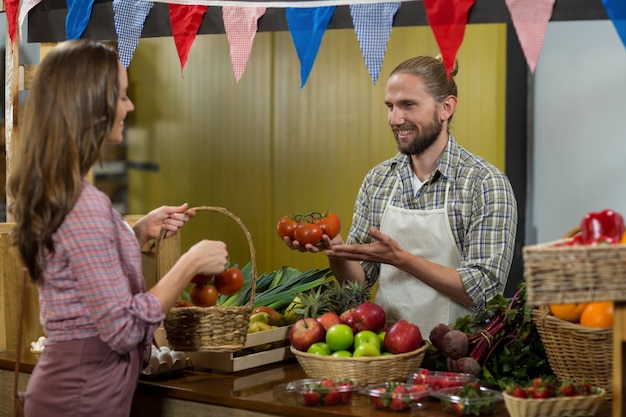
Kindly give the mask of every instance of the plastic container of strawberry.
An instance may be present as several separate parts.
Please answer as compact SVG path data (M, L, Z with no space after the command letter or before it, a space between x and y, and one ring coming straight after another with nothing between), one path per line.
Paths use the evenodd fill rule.
M285 391L296 395L299 404L309 406L328 406L342 404L346 404L350 402L355 386L351 381L347 380L315 379L303 379L290 382L281 388Z
M398 412L411 410L422 405L420 401L432 393L432 390L425 384L418 384L398 382L385 382L385 383L370 385L360 390L360 393L368 396L372 407L389 411L394 411Z
M432 396L439 399L444 406L444 410L451 414L459 416L480 416L493 414L499 401L504 401L501 392L484 386L478 386L478 392L473 396L465 396L463 386L457 386L459 387L443 388L432 393Z
M443 388L459 387L466 383L476 381L476 378L470 374L439 371L431 371L425 368L419 368L410 378L410 382L417 384L428 384L432 391L437 391Z

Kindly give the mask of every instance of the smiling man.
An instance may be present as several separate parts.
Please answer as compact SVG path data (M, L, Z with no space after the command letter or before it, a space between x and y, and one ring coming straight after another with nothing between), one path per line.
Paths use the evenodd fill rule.
M347 280L378 282L375 302L384 308L390 322L402 319L417 324L426 336L439 323L449 324L474 310L484 309L487 301L504 290L512 262L517 224L517 203L508 178L492 164L461 147L450 134L449 126L457 104L457 88L454 78L458 70L457 64L448 77L441 58L422 56L404 61L393 70L387 82L385 102L388 110L388 120L400 153L372 168L364 179L355 202L353 220L346 244L340 234L332 239L325 235L320 245L301 245L296 241L285 241L293 249L315 252L325 249L333 273L340 281Z

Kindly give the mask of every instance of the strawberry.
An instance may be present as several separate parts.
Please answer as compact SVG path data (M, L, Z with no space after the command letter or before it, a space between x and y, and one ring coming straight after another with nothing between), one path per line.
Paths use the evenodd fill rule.
M352 391L352 383L349 381L343 381L336 384L339 388L339 390L341 398L341 402L345 404L349 402L351 397Z
M370 394L370 399L372 406L383 409L387 407L388 399L386 395L386 387L378 387Z
M394 394L389 404L389 410L394 411L402 411L406 410L410 408L410 400L406 400L404 399L404 395L400 394ZM409 402L409 404L406 403Z
M324 404L327 405L332 405L337 404L341 402L341 396L338 390L334 387L333 387L329 389L329 390L324 396Z
M453 403L455 404L451 404L451 409L455 414L459 415L463 415L465 414L464 405L461 403Z
M302 395L303 401L305 405L316 405L320 403L321 399L321 397L319 393L314 389L308 389L304 391L303 391Z
M521 387L517 386L510 392L511 395L516 398L527 398L525 390Z

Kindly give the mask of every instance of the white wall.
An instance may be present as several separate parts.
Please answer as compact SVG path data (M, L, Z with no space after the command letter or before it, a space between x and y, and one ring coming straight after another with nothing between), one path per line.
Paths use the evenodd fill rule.
M610 20L597 21L550 22L534 78L534 98L532 111L534 122L529 178L527 244L556 240L569 229L579 224L586 212L611 208L626 215L626 49Z

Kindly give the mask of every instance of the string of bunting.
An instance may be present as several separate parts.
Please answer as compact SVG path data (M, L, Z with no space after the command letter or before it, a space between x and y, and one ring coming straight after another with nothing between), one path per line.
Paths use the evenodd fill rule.
M323 37L337 5L349 5L354 28L368 71L374 83L378 80L395 15L400 7L401 1L371 0L260 0L176 0L175 4L167 0L113 0L112 6L121 62L128 68L141 35L146 20L155 2L168 3L172 33L183 72L191 48L208 7L221 6L225 30L230 48L230 57L236 81L240 80L245 70L258 28L257 23L269 7L284 8L289 30L300 62L301 88L305 85L316 58ZM452 68L467 25L469 12L477 0L405 0L410 1L423 1L427 18L443 58L444 63L449 74ZM549 22L554 9L555 0L505 0L531 74L535 71ZM68 11L66 19L66 39L79 39L90 21L94 0L66 0ZM21 28L29 11L44 0L15 0L5 0L8 33L13 41L17 28ZM622 42L626 47L626 2L622 0L601 0Z

